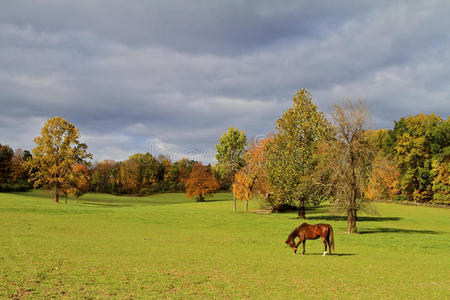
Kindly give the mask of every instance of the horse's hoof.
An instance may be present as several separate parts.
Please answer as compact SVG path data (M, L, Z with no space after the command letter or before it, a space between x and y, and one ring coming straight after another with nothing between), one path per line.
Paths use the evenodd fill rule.
M324 257L327 253L326 250L323 254Z

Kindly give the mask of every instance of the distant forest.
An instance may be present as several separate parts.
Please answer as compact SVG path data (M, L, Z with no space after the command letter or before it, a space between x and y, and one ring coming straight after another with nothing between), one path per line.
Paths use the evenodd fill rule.
M365 130L365 141L370 147L373 153L370 157L371 174L365 186L365 197L372 199L390 199L429 203L450 204L450 184L449 180L450 152L450 118L445 120L435 114L425 114L421 113L415 116L406 117L394 122L394 129ZM122 195L145 195L162 192L186 192L186 182L190 176L194 166L201 163L187 159L183 159L173 162L169 158L162 155L155 157L148 153L136 153L124 161L107 160L78 166L73 171L84 176L75 176L77 190L74 195L79 196L87 192L98 192ZM34 156L30 151L18 149L14 150L7 145L0 145L0 191L21 191L33 188L29 173L34 171L26 169L26 162ZM225 166L220 163L204 167L218 181L221 190L231 190L236 171L231 177ZM64 193L71 193L71 189L64 189Z

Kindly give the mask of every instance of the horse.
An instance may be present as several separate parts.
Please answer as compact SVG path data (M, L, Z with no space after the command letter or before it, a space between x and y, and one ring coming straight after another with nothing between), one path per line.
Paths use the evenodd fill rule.
M298 245L303 242L303 250L302 255L306 254L305 253L305 244L307 239L316 239L321 237L325 247L325 252L324 250L323 256L327 255L327 244L329 249L329 255L333 255L332 254L331 250L335 250L334 244L333 231L332 226L328 224L318 224L314 225L303 223L292 231L285 242L289 246L294 250L294 254L296 254ZM295 240L298 236L299 240L297 244L295 244Z

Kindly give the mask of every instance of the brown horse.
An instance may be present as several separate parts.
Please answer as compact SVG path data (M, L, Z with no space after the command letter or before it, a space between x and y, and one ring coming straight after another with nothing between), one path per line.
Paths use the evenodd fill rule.
M287 244L293 249L295 254L297 252L297 248L301 242L303 245L303 250L302 254L305 255L305 247L306 239L316 239L321 237L325 247L324 255L328 254L327 253L327 244L329 248L329 255L332 254L331 250L335 251L334 245L333 230L331 225L327 224L320 224L312 225L305 223L303 223L292 231L285 242ZM298 237L299 239L297 245L294 240Z

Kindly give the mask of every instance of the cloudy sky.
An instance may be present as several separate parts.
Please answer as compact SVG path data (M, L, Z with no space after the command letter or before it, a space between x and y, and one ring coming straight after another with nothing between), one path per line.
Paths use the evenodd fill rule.
M330 113L333 104L345 98L366 100L376 128L392 128L394 120L413 114L436 112L446 119L450 110L450 1L272 1L152 1L30 0L0 1L0 143L16 148L32 149L34 137L47 119L59 115L74 123L97 160L109 159L122 160L137 152L166 153L174 159L185 156L211 163L219 136L231 125L244 130L249 138L273 131L275 121L291 103L293 94L301 88L308 88L320 110Z

